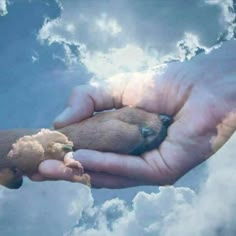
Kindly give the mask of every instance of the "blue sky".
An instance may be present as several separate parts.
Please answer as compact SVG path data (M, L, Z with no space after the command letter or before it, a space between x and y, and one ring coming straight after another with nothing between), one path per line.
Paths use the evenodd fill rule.
M164 61L172 59L181 60L189 59L197 53L199 49L208 50L213 47L222 33L226 31L225 38L231 39L231 30L234 26L233 18L234 14L227 10L234 5L232 0L197 0L189 1L179 0L175 1L167 0L134 1L130 0L74 1L59 0L55 1L44 0L0 0L0 104L1 108L0 129L21 128L50 127L56 115L62 110L73 87L80 84L103 80L117 73L141 71L152 69ZM224 197L219 194L222 190L230 188L235 189L235 185L226 181L228 177L226 171L234 180L235 176L233 167L235 163L231 161L233 144L229 144L215 159L198 167L180 180L173 188L162 188L160 192L158 187L141 187L118 190L90 190L82 186L63 182L33 183L27 180L21 190L15 191L0 188L0 231L4 236L21 235L27 236L38 235L62 235L69 231L73 235L120 235L154 235L167 236L177 232L181 235L189 235L190 230L194 230L197 236L212 235L220 228L230 236L235 228L231 220L235 215L235 202L228 192ZM211 202L213 200L226 203L219 208L227 212L227 217L217 210ZM212 224L207 224L207 215L213 216L218 215ZM226 161L222 163L220 155L227 156ZM218 167L218 174L213 171L214 167ZM228 227L222 227L221 221ZM187 222L187 227L180 221ZM185 213L190 211L191 217ZM198 222L199 217L203 220Z
M86 82L93 75L104 78L108 77L116 73L146 69L157 64L163 55L170 55L176 48L175 44L183 38L185 32L196 33L201 37L201 43L211 47L225 25L219 22L220 9L218 5L201 4L197 1L186 3L181 0L169 7L170 2L156 1L150 1L146 4L142 1L136 1L134 5L132 1L44 1L29 1L25 0L13 1L1 1L6 3L7 14L3 13L0 19L0 48L1 52L0 63L0 79L1 83L0 94L0 100L3 111L0 118L1 128L24 127L35 127L50 126L56 114L61 111L73 86ZM201 15L198 21L209 22L202 28L201 23L194 20ZM155 14L155 7L160 9L159 14ZM176 30L180 24L184 25ZM186 10L181 10L184 5ZM55 23L53 19L59 19Z
M45 17L54 18L59 16L60 10L57 4L53 1L47 1L51 3L49 4L45 1L32 1L31 3L27 1L11 1L8 7L9 13L0 18L0 49L1 53L0 62L0 77L1 85L0 89L1 103L1 107L4 109L0 118L1 128L24 127L38 127L49 126L58 112L62 110L71 89L74 86L85 81L88 77L83 69L77 73L79 79L73 79L71 75L69 82L65 75L66 66L61 60L53 59L53 54L59 56L63 56L63 50L59 45L55 44L50 46L40 44L37 38L38 31L42 27ZM6 107L6 100L8 105Z

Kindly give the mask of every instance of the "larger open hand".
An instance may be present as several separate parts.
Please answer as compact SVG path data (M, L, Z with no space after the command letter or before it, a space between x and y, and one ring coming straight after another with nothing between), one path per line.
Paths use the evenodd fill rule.
M151 112L168 114L174 117L174 121L168 130L168 136L159 148L146 153L141 156L131 156L112 153L103 153L91 150L79 150L74 153L74 157L81 162L85 169L91 176L92 186L97 187L119 188L147 184L164 185L173 183L191 169L208 158L225 143L236 129L236 58L235 54L236 44L234 40L226 43L219 49L208 55L200 55L190 61L171 63L163 74L147 73L134 73L118 75L111 78L103 85L97 86L80 86L74 89L66 109L55 121L55 127L60 128L73 123L78 122L92 115L94 111L99 111L126 106L135 106ZM40 175L48 178L67 179L57 167L62 164L55 161L46 161L41 164L39 169Z

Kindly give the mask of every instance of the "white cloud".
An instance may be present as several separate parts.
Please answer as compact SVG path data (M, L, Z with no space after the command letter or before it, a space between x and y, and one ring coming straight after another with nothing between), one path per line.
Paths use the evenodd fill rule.
M158 57L149 53L144 51L143 49L136 45L129 44L121 48L112 48L107 51L109 52L104 53L99 51L95 52L89 52L85 46L80 48L80 60L86 67L90 72L94 73L97 77L102 78L106 78L118 73L128 72L135 71L141 71L146 70L153 67L159 63ZM155 51L152 53L155 54Z
M234 2L234 0L205 0L206 3L212 5L217 5L221 8L222 12L222 17L218 19L222 22L220 23L224 25L225 31L219 36L219 40L229 40L236 36L235 30L236 28L236 21L235 23L236 17L236 6Z
M83 211L87 211L88 210L93 206L94 202L94 200L92 196L91 190L89 187L85 186L80 186L80 188L78 188L77 193L79 197L80 198L73 201L69 204L68 213L70 215L77 215L77 217L80 216L79 219L81 216Z
M71 35L71 30L68 30L68 24L66 28L65 25L60 22L62 21L58 18L53 20L50 20L46 18L44 22L44 24L43 28L41 28L39 32L38 39L43 41L47 39L48 43L51 44L56 42L59 43L66 42L66 38L63 38L64 33L65 35L66 37L66 33L70 33ZM57 26L59 25L63 25L64 32L58 32L57 34Z
M236 191L236 175L235 171L236 163L234 148L236 143L236 133L225 146L208 162L209 176L206 181L202 183L202 186L198 194L188 188L161 187L159 193L151 193L139 192L133 200L131 207L122 200L118 198L106 201L99 207L97 206L89 208L85 211L83 217L73 231L72 236L98 236L102 235L127 236L133 235L148 236L169 236L176 235L187 236L191 235L196 236L200 236L204 235L211 236L224 235L231 236L235 235L236 227L234 222L236 209L236 201L235 197Z
M116 20L111 18L109 19L107 15L108 14L103 13L100 18L99 18L95 21L96 25L103 31L112 33L111 34L111 35L115 35L121 32L122 30L121 26L118 24Z
M31 58L31 60L33 64L39 61L39 56L38 52L34 51L33 52Z
M234 4L233 0L206 0L204 1L208 4L215 5L219 5L221 8L223 12L223 15L222 16L224 21L228 23L233 21L235 17L235 14L231 11L229 11L229 8L233 8L233 4Z
M163 236L167 235L166 232L170 225L178 221L179 217L187 212L191 211L196 200L196 194L191 190L187 188L161 187L159 193L154 193L148 194L144 192L139 192L133 200L131 208L123 201L119 199L114 199L107 201L100 207L96 207L91 210L91 209L83 216L88 222L84 221L75 228L72 235L75 236L80 235L85 236L89 235L94 236L106 235L123 236L137 235L144 236L156 236L158 235Z
M177 41L177 46L178 50L177 57L179 56L179 60L182 61L186 60L187 58L188 60L190 59L199 53L203 51L208 52L210 49L201 44L200 40L198 36L191 33L187 33L187 31L184 35L184 38L178 42Z
M164 1L151 1L147 4L142 5L142 1L138 1L132 4L130 1L112 1L108 4L104 1L95 1L91 2L83 1L72 1L58 0L61 10L61 16L54 20L46 19L43 26L39 31L38 38L43 42L65 44L65 62L70 68L73 63L73 68L83 63L87 70L98 77L106 78L110 76L114 73L118 73L144 70L148 67L159 63L167 58L184 59L189 59L200 51L213 46L217 39L227 26L218 21L221 15L224 19L226 13L228 1L223 3L209 0L205 2L196 0L189 2L181 0L178 3L170 0ZM68 46L74 46L78 49L68 53ZM218 10L221 5L222 13Z
M5 15L8 13L7 8L7 0L0 0L0 16L4 16Z
M73 34L75 31L75 25L71 23L67 25L66 26L66 30L71 33Z
M79 211L85 210L88 205L92 204L90 198L91 194L88 187L62 182L54 182L32 183L28 181L25 181L23 187L18 190L10 190L0 187L0 220L1 224L0 227L1 235L5 236L10 235L38 236L45 235L62 235L74 225L79 215ZM77 207L75 210L71 204L75 199L77 202ZM74 212L78 213L75 215L72 213Z

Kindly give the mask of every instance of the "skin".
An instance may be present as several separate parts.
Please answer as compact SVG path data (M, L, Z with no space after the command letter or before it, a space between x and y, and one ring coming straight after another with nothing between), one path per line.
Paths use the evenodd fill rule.
M174 117L174 123L169 127L167 137L160 147L140 156L131 156L112 153L105 153L89 150L78 150L73 157L81 162L86 172L90 174L93 187L120 188L141 185L168 185L173 183L194 167L207 159L219 149L230 137L236 129L236 41L231 41L223 44L223 46L207 55L203 54L196 57L189 61L170 63L163 74L145 73L136 73L117 75L107 81L106 85L94 87L90 86L80 86L74 89L65 110L55 121L55 127L60 128L79 121L91 116L93 112L130 105L138 107L151 112L168 114ZM38 175L31 177L35 180L57 179L70 181L70 173L66 174L67 168L60 161L46 161L40 164Z

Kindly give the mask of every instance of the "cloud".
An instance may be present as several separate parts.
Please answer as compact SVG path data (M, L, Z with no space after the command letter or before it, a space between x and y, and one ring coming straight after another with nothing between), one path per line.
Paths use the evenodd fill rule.
M228 23L232 22L235 18L234 9L235 5L233 0L205 0L206 3L210 5L218 5L222 10L222 17L218 19L223 23Z
M39 236L43 234L53 236L63 235L68 230L76 223L76 221L80 214L79 212L84 210L93 204L89 187L84 186L71 184L72 183L58 182L54 182L32 183L28 181L25 181L23 187L16 191L6 189L0 186L0 229L1 235L8 236L12 235ZM76 210L74 207L70 202L77 201ZM76 216L74 213L76 211Z
M219 18L219 22L223 25L225 29L220 35L218 39L218 41L223 41L233 39L231 38L236 37L236 14L235 16L236 10L236 4L234 0L205 0L206 3L212 5L216 5L220 7L222 12L222 16Z
M114 36L122 31L122 30L121 26L117 23L117 21L111 18L110 19L106 16L108 15L104 13L100 15L102 16L96 20L95 23L101 30L109 33Z
M134 235L151 236L158 235L163 236L167 235L166 232L170 225L176 223L181 215L192 210L196 198L196 194L191 189L185 188L161 187L159 193L153 193L149 194L144 192L139 192L132 201L132 207L128 206L125 202L117 198L116 199L108 200L99 207L95 207L85 212L81 221L73 230L72 236L82 235L83 236L95 236L104 235L125 236Z
M153 67L159 63L158 59L151 53L146 52L141 48L136 45L128 44L121 48L112 48L105 53L99 51L95 52L89 52L85 46L80 48L80 60L86 67L90 72L94 73L97 77L102 78L106 78L119 73L123 72L138 71L142 71L149 68ZM154 50L153 54L157 53Z
M220 36L229 25L224 22L228 22L233 17L229 17L228 7L233 2L229 0L223 2L215 0L195 0L190 2L181 0L176 2L170 0L164 1L150 1L144 4L142 1L119 1L111 0L108 4L105 0L92 2L82 1L73 1L57 0L61 8L61 16L55 19L46 19L38 34L38 39L42 42L61 44L65 51L65 62L67 66L75 68L82 64L86 67L88 71L101 78L106 78L118 72L142 71L160 63L169 58L173 59L189 59L196 54L212 47ZM224 24L218 19L223 18Z
M125 201L118 198L106 201L100 206L94 206L86 208L71 234L73 236L98 236L102 235L127 236L133 235L150 236L169 236L176 235L187 236L191 235L198 236L206 235L211 236L224 235L231 236L235 235L236 229L234 221L236 209L236 201L235 197L236 191L236 175L235 171L236 163L234 148L236 143L236 133L223 148L211 158L208 164L209 175L205 182L202 182L202 186L198 193L189 188L161 187L159 192L149 194L144 192L139 192L134 198L130 207Z
M8 4L7 0L0 0L0 16L4 16L5 15L8 13L7 8L7 2Z
M39 61L39 56L38 52L34 51L33 52L31 58L33 64Z

